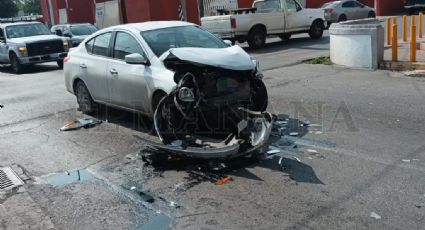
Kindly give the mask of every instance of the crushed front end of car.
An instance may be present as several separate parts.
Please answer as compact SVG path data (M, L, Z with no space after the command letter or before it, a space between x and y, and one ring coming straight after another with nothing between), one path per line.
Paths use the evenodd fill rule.
M145 140L147 145L159 151L174 155L207 159L218 158L231 158L255 153L266 146L272 129L273 117L270 113L265 111L268 103L267 90L262 80L262 75L258 68L256 61L251 60L250 56L238 46L234 46L223 49L191 48L180 48L172 49L161 56L165 66L175 72L174 79L177 85L172 92L160 101L155 111L154 118L154 126L161 143Z

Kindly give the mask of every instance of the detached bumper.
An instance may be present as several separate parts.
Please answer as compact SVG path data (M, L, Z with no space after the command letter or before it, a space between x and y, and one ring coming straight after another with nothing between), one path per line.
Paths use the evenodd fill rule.
M62 52L64 53L56 53L52 54L40 55L28 57L19 57L21 64L32 64L48 62L63 60L67 55L67 52Z

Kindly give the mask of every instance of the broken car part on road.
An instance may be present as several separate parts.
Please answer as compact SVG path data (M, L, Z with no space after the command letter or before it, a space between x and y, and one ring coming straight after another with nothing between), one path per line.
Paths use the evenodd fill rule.
M59 130L62 131L69 131L76 130L80 129L84 127L85 129L94 127L95 126L102 123L102 121L101 120L86 118L84 118L82 119L70 121Z
M143 140L145 144L156 150L171 155L180 155L207 159L216 158L231 158L252 153L266 145L272 129L273 116L266 111L268 100L267 90L262 80L262 75L257 65L242 48L236 46L223 49L195 48L179 48L171 49L161 56L165 66L175 72L174 79L177 85L172 92L160 100L155 110L154 117L154 126L161 143Z

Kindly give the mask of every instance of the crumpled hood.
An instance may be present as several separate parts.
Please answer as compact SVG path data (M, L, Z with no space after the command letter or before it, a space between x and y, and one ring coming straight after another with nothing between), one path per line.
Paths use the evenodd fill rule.
M163 61L167 59L171 54L178 58L178 59L194 63L199 64L217 67L225 69L242 71L247 70L251 70L255 69L256 65L251 58L241 47L237 46L233 46L226 48L173 48L161 55L160 60Z
M59 39L63 40L62 38L56 35L37 35L39 36L34 36L18 38L10 38L9 37L8 42L18 43L22 44L34 42L38 41L55 40L59 40Z

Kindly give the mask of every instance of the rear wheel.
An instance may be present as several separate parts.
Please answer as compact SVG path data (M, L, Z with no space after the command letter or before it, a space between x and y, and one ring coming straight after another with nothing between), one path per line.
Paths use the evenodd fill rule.
M343 14L339 16L338 21L339 22L347 21L347 16Z
M314 21L310 28L309 35L312 39L318 39L322 38L324 29L324 25L322 21L318 20L317 20L315 21Z
M279 35L279 38L284 41L286 41L290 39L291 35L292 34L281 34L283 35Z
M57 63L58 67L61 69L63 69L64 61L62 60L58 60Z
M264 46L266 41L266 33L262 28L258 27L253 27L255 28L251 29L248 35L248 43L251 48L256 49L260 48Z
M89 91L83 81L82 82L81 80L76 83L75 92L77 99L78 104L81 111L85 114L89 114L93 112L95 107L95 104L89 92Z
M375 18L376 16L376 15L374 11L370 11L368 14L368 18Z
M18 58L15 53L11 53L10 56L10 61L12 69L15 73L15 74L19 74L23 73L24 69L24 67L20 62Z

